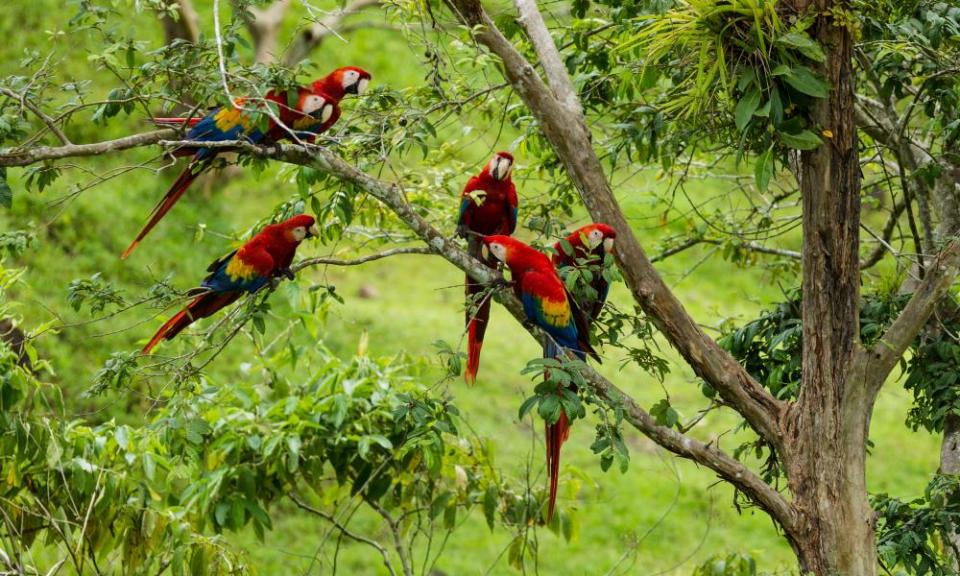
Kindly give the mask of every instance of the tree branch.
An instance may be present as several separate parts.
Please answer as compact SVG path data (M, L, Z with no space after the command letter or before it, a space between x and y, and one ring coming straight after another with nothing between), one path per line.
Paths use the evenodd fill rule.
M696 373L717 390L725 402L737 410L753 428L778 449L783 446L780 422L785 405L776 399L747 373L742 366L703 332L659 276L634 235L613 194L591 142L592 138L582 114L573 114L556 99L531 65L501 33L477 0L444 0L461 22L473 28L476 39L502 60L507 78L539 122L541 128L580 194L594 221L605 222L617 231L615 254L626 283L635 300Z
M551 88L559 103L574 114L582 115L582 108L573 85L550 33L535 0L513 0L520 15L519 21L526 30Z
M277 59L276 48L278 35L289 4L289 0L275 0L268 8L260 9L251 7L241 13L241 17L244 21L249 32L254 42L255 59L256 63L270 63ZM238 2L233 0L234 9L239 10Z
M941 299L947 292L956 276L960 262L960 241L955 240L944 249L931 264L924 279L917 287L908 303L894 322L872 348L860 352L868 355L866 382L869 392L874 395L879 391L890 372L925 325Z
M366 544L376 549L380 554L383 560L384 565L391 576L395 576L395 572L390 562L387 550L377 542L367 537L354 533L344 526L332 515L309 505L301 499L295 494L291 492L287 495L298 507L307 512L320 517L328 521L339 531L344 535L353 540L360 543Z
M25 95L21 95L7 88L0 87L0 93L1 93L19 102L21 106L26 108L35 114L60 141L64 145L71 145L72 143L61 129L56 125L55 121L38 107L31 102Z
M57 147L40 146L26 149L6 148L0 148L0 167L9 167L26 166L45 161L74 157L80 157L93 156L155 144L163 140L177 136L177 131L170 129L164 129L145 133L132 135L118 139L89 144L74 144Z
M345 19L366 9L379 6L382 0L354 0L343 7L330 13L323 18L313 23L299 33L297 38L286 53L285 62L288 66L294 66L306 57L309 53L315 49L330 35L337 35Z
M320 265L347 266L356 266L369 262L393 256L404 254L432 254L433 251L425 247L400 247L386 250L378 253L366 255L355 259L346 260L327 257L320 257L302 260L290 268L294 272L309 267Z

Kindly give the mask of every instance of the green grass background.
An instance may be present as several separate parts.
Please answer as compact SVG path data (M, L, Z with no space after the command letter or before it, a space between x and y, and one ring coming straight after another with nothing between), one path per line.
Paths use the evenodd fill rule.
M22 282L10 295L28 327L59 318L65 325L85 320L65 303L69 282L98 272L132 295L169 273L181 289L197 283L209 261L230 247L228 237L255 222L292 192L289 175L271 167L257 178L250 174L192 190L127 263L116 258L175 176L175 170L132 172L64 201L70 185L90 178L72 170L43 193L26 193L19 169L9 172L16 196L13 211L0 211L0 231L35 226L39 240L29 252L5 265L27 269ZM754 555L764 570L792 569L794 556L764 513L733 508L733 491L705 469L671 456L637 433L627 431L632 460L628 472L602 472L590 449L593 419L577 424L564 451L560 507L576 516L580 533L569 543L546 530L539 531L540 574L686 574L710 555L738 550ZM354 354L364 332L372 355L426 355L433 363L424 378L440 380L433 340L462 341L462 275L440 258L412 255L347 269L310 269L300 281L333 283L347 303L331 308L322 342L342 357ZM537 346L503 310L495 307L477 387L469 390L459 381L443 385L455 398L466 422L496 448L496 465L506 474L543 483L541 424L517 420L517 408L533 386L520 372L527 360L540 354ZM106 322L68 327L37 340L41 354L51 360L73 416L99 420L115 416L136 424L143 416L125 411L126 397L119 393L98 401L79 397L112 351L136 349L161 324L154 311L137 309ZM657 266L696 321L713 328L726 319L745 321L782 295L778 282L760 268L735 268L708 247L692 249ZM23 73L17 66L24 50L55 50L62 79L94 79L97 92L106 94L116 83L86 60L96 44L56 34L73 14L75 4L38 0L0 5L0 31L8 40L0 49L0 76ZM880 396L872 424L873 455L869 461L869 489L907 497L920 493L937 465L938 438L909 430L902 424L911 401L895 381ZM229 536L261 574L304 573L328 525L282 505L271 511L275 527L260 544L251 531ZM423 81L423 67L399 35L378 30L354 33L346 44L332 39L313 57L321 70L355 63L373 72L376 82L411 87ZM696 379L664 342L661 351L671 360L671 372L662 384L633 366L622 367L616 351L606 350L603 372L647 408L668 394L687 419L705 404ZM447 574L511 574L503 553L513 535L505 531L490 532L477 511L452 536L436 568ZM666 186L651 168L635 177L617 193L641 240L652 251L663 236L683 229L684 221L661 225L656 193ZM104 127L75 126L68 135L76 142L90 142L145 129L142 119L135 115ZM376 554L346 542L339 561L343 574L385 574ZM251 344L239 337L208 371L216 379L238 376ZM722 434L737 423L731 414L719 414L697 429L696 435L732 450L737 438ZM121 20L154 46L160 44L160 30L152 15L119 3L128 14ZM154 152L136 149L114 158L75 161L87 167L101 170L145 160ZM695 201L726 195L729 182L708 179L695 182L687 190ZM479 168L493 145L506 146L513 137L506 133L499 142L478 142L460 151L461 157ZM361 511L353 520L353 528L387 540L379 521ZM627 292L618 284L610 297L623 309L631 308ZM211 32L210 2L197 1L205 32ZM302 257L328 253L331 248L312 243L301 251ZM288 39L302 10L293 2L286 31ZM375 298L360 298L360 287L374 288ZM198 241L193 233L201 223L208 232Z

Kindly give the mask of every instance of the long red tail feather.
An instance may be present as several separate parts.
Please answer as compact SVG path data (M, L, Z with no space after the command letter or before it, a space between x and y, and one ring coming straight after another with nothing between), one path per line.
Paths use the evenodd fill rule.
M191 162L183 171L167 193L153 210L150 218L126 250L121 254L121 259L126 259L135 248L177 202L183 195L192 183L202 171L202 169L195 170L195 163Z
M170 340L195 321L209 316L233 302L240 296L241 292L225 292L215 293L211 292L199 295L180 311L168 320L157 332L143 349L141 354L149 354L154 347L163 339Z
M558 421L552 425L546 424L546 437L547 463L550 483L547 522L551 521L554 513L557 496L560 465L560 454L562 446L569 436L570 427L569 420L562 410Z
M166 127L173 126L173 127L185 125L192 127L201 121L204 117L191 117L187 118L179 117L169 117L165 118L153 118L154 125Z
M467 384L471 386L475 384L480 362L480 355L484 337L490 313L490 299L486 298L478 307L475 314L471 314L471 309L468 305L466 313L466 320L468 331L468 357L464 376ZM468 302L475 302L475 296L483 291L483 286L474 282L468 275L466 279L466 294Z

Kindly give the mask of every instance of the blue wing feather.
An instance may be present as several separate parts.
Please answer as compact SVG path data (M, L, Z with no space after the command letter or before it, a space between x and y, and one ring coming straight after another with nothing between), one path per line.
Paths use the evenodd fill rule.
M248 278L239 277L235 278L230 276L227 271L228 266L237 256L234 254L228 258L224 259L208 277L202 282L201 287L216 291L240 291L255 292L267 284L269 278L256 274Z
M556 326L549 323L544 313L542 299L528 292L524 292L521 297L525 313L528 318L545 331L560 345L573 351L581 358L585 357L578 344L578 333L572 315L565 326ZM548 342L548 348L551 352L551 356L556 355L556 349Z

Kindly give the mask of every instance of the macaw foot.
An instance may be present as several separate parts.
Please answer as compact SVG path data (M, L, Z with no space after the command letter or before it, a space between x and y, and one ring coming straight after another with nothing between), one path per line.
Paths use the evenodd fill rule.
M513 283L501 277L496 279L492 282L489 285L491 289L496 290L511 288Z
M287 267L280 270L280 274L287 278L287 279L292 281L296 279L296 277L293 271L288 267Z

